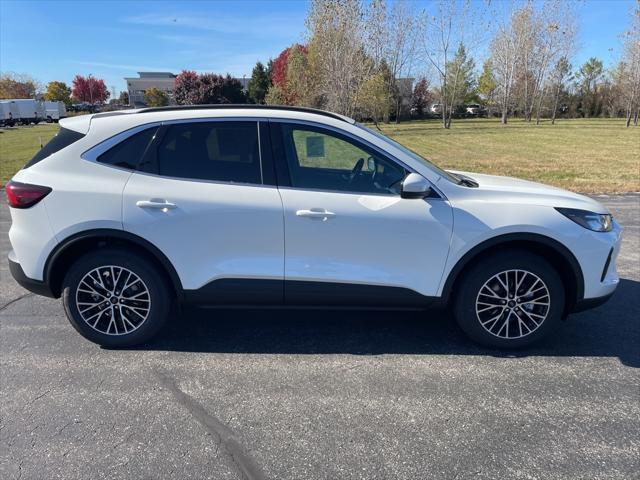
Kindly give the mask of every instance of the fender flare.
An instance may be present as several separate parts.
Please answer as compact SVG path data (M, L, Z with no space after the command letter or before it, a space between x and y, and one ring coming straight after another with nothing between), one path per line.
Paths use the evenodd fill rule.
M453 286L461 273L465 268L483 252L500 245L516 242L521 242L534 243L553 250L557 254L564 258L569 266L575 281L576 289L576 293L575 298L569 299L572 303L578 302L584 298L584 278L581 266L571 251L558 241L550 237L544 235L532 233L510 233L497 236L484 241L467 251L457 262L448 275L442 291L442 298L448 301L452 293Z
M71 235L60 242L56 246L49 255L45 263L44 270L44 279L45 283L51 286L53 269L59 259L69 248L78 243L90 239L114 238L134 243L157 260L166 272L177 295L180 300L184 297L184 293L181 281L173 265L167 257L160 249L150 242L139 236L123 230L103 228L87 230Z

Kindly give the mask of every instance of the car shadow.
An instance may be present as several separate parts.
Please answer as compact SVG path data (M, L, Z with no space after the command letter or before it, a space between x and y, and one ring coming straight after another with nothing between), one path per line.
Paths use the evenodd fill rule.
M383 311L296 309L190 309L175 318L154 341L135 349L195 352L273 354L341 354L364 355L396 354L427 355L435 354L456 355L489 355L499 357L563 356L580 357L618 357L624 365L640 368L640 282L623 278L615 295L608 303L595 309L570 316L555 333L533 346L522 350L504 351L480 347L468 340L447 311Z

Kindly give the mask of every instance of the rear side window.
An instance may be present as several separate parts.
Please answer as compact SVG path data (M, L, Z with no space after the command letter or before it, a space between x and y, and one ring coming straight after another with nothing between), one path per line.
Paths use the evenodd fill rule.
M59 132L42 148L41 148L23 168L27 168L32 166L51 155L74 143L84 137L85 135L76 131L64 128L60 128Z
M127 138L96 158L98 162L128 169L135 170L142 159L158 128L159 127L153 127L137 133Z
M158 148L156 157L158 174L171 177L256 184L262 183L257 122L194 122L169 126Z

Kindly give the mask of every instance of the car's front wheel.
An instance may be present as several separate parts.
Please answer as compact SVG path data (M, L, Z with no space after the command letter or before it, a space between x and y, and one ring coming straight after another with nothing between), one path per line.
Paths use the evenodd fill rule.
M488 256L473 266L465 275L460 283L455 299L454 312L457 322L467 335L477 342L486 346L502 348L519 348L530 344L549 333L561 319L565 303L565 293L561 279L557 272L544 258L526 251L514 250Z
M153 337L168 319L171 303L169 290L162 275L155 266L144 258L122 249L114 248L104 248L87 254L76 261L69 270L63 282L62 301L69 321L79 333L92 342L109 347L127 347L145 342Z

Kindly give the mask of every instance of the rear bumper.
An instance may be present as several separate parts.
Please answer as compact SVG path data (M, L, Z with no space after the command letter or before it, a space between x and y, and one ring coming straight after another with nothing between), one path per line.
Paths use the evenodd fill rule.
M55 296L46 282L42 281L34 280L26 276L19 262L13 260L10 255L8 259L10 272L17 283L26 289L38 295L55 298Z

